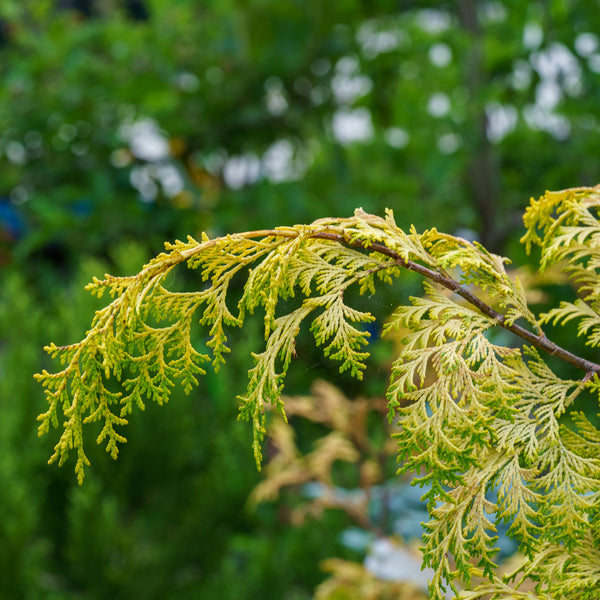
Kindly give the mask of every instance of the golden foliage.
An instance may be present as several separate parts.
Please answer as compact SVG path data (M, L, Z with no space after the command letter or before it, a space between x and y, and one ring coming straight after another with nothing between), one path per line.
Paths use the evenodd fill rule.
M63 464L72 450L77 454L75 470L81 482L88 460L84 450L84 425L99 421L102 430L97 439L114 458L125 439L118 431L134 408L143 409L145 401L166 402L174 384L190 392L209 361L217 370L229 351L226 329L243 325L246 314L259 310L264 314L265 349L256 355L246 392L240 399L240 417L253 422L255 458L260 465L266 406L271 403L285 416L282 392L285 375L295 353L295 339L304 322L309 324L317 346L353 377L363 377L372 314L349 305L347 290L374 293L378 285L390 285L407 269L428 279L423 298L413 298L398 308L385 328L408 330L392 369L388 395L389 417L400 427L396 437L402 470L414 469L430 487L426 495L430 517L424 538L424 563L436 571L429 587L433 600L443 599L447 585L458 595L457 581L470 590L462 598L503 597L595 600L600 589L600 465L598 428L584 416L576 403L582 391L598 400L600 365L555 344L542 329L549 321L567 327L576 320L578 333L591 348L600 344L600 190L599 186L546 193L527 208L523 241L527 249L540 245L542 270L561 261L579 296L539 316L531 308L521 280L508 277L505 260L477 244L430 229L422 233L397 227L391 210L382 218L357 210L352 218L320 219L315 223L170 244L138 274L130 277L95 279L88 287L96 295L109 294L113 301L97 313L83 341L67 346L50 345L46 350L63 365L59 372L36 375L46 389L48 410L40 416L40 435L59 425L62 432L51 460ZM525 557L519 573L536 583L534 592L519 593L517 584L496 575L495 523L506 519ZM164 277L181 264L200 271L204 286L200 291L179 294L168 290ZM335 460L355 460L347 438L333 436L320 450L311 474ZM562 378L543 360L546 353L585 373L580 380ZM208 330L207 348L197 348L190 342L192 322L197 321ZM228 292L233 278L245 275L244 292L236 307L231 306ZM494 342L498 328L516 335L514 346ZM473 573L481 573L488 582L471 585ZM565 414L573 419L569 428L560 421ZM490 501L490 492L499 490L497 501Z
M300 524L308 515L319 518L325 509L341 509L360 525L374 530L369 521L367 506L369 488L382 481L384 463L396 450L390 435L393 429L387 424L388 435L382 447L375 445L370 438L368 429L369 417L375 415L386 427L386 404L384 399L346 398L339 389L324 381L315 381L309 396L285 397L284 402L288 417L300 417L326 426L330 431L317 440L312 451L303 455L297 447L292 426L279 420L274 420L270 423L268 431L272 456L266 465L265 476L252 493L250 499L253 504L276 499L284 488L303 485L310 482L319 484L321 492L317 497L307 500L293 509L290 516L293 524ZM332 475L336 461L354 464L360 488L367 493L361 495L341 495L336 488Z

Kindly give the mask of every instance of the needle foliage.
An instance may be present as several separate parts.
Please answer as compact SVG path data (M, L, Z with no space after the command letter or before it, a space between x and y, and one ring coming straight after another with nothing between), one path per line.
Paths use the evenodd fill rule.
M600 365L557 345L543 331L548 323L574 328L592 349L600 345L600 186L551 192L531 202L524 216L526 248L541 247L541 270L559 261L574 282L577 298L538 315L528 305L523 285L506 272L506 261L478 244L431 229L420 233L398 227L390 210L383 218L357 210L353 217L323 219L304 225L175 242L134 276L94 279L87 288L97 296L108 295L112 302L97 312L83 341L67 346L48 345L47 351L63 365L57 372L36 375L45 388L49 408L40 417L40 436L56 426L62 432L50 461L63 464L72 452L76 455L75 471L81 483L88 460L83 442L87 424L99 422L98 442L116 459L128 416L149 401L165 404L175 384L190 392L209 363L217 370L229 353L227 329L243 326L246 316L260 309L264 317L265 350L255 355L246 393L239 398L240 417L253 423L255 459L260 466L266 403L273 403L285 418L281 393L286 372L295 355L295 339L305 322L325 356L339 362L340 370L360 379L364 375L371 313L351 306L349 289L374 294L381 285L392 285L408 269L426 279L424 295L398 307L384 329L408 331L393 365L388 389L389 419L397 422L400 469L417 471L417 483L427 484L428 520L423 541L424 564L435 569L429 590L433 600L443 599L448 588L462 599L598 599L600 592L600 431L582 410L581 397L598 399ZM509 522L509 532L519 543L523 559L515 572L500 575L496 563L496 523ZM198 291L170 292L165 278L181 264L200 272L203 284ZM208 333L202 349L192 343L191 327L198 320ZM493 331L501 328L514 333L514 345L496 345ZM555 369L561 361L580 370L582 376L566 380ZM232 281L244 276L243 291L236 305L230 298Z

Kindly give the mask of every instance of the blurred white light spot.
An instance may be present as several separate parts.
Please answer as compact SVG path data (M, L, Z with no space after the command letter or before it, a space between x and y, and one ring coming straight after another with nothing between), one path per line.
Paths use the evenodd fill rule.
M372 534L362 529L355 527L348 528L343 531L340 538L342 544L347 547L353 550L364 553L372 539Z
M436 93L429 97L427 105L427 110L431 116L440 118L445 116L449 113L451 106L450 99L446 94L442 93Z
M587 62L589 69L596 73L600 73L600 53L596 53L598 54L594 54L589 57Z
M299 158L295 156L293 145L289 140L283 139L275 142L267 149L262 158L262 167L264 175L270 180L274 182L280 182L294 180L299 178L304 174L305 166Z
M139 166L132 169L130 175L130 181L133 187L137 189L141 196L141 199L146 202L151 202L156 198L158 191L158 187L151 176L151 172L147 166Z
M525 48L532 50L538 48L541 44L543 40L543 31L540 25L534 22L530 22L525 25L523 32L523 44Z
M588 57L594 53L597 50L599 43L598 37L595 33L580 33L575 39L575 49L580 56L584 57Z
M200 86L200 82L198 78L195 74L187 72L179 74L177 78L177 84L180 89L185 92L189 93L193 93L198 90Z
M280 79L276 77L269 77L265 82L264 86L265 90L265 102L268 112L274 116L280 116L285 113L288 108L289 104L286 97L284 85Z
M25 149L23 145L19 141L12 141L8 142L5 149L5 153L10 162L21 165L27 163L27 157Z
M11 189L9 193L9 196L12 203L18 205L23 204L29 199L30 195L29 190L23 185L18 185Z
M184 182L180 174L174 165L170 164L157 165L156 177L160 182L165 192L169 197L173 197L184 189Z
M534 67L541 77L546 78L556 78L561 75L566 76L573 72L579 72L579 65L577 60L567 47L559 43L554 43L542 51L532 54L531 61Z
M365 142L371 140L373 136L373 127L371 114L368 109L361 107L353 110L345 109L340 109L334 113L332 123L333 133L336 140L342 144L348 144L354 142Z
M328 59L322 58L317 58L311 65L311 71L314 75L318 77L322 77L326 75L330 71L331 67L331 63Z
M132 123L126 123L121 126L119 132L122 138L127 141L133 155L140 159L151 162L155 162L166 158L169 154L169 148L167 140L160 131L155 121L151 119L143 119Z
M373 22L367 21L360 26L356 36L357 40L361 46L364 56L368 59L374 59L380 54L390 52L397 48L405 38L405 33L401 30L387 30L377 31L376 26Z
M365 569L380 579L386 581L407 581L423 590L427 590L429 581L435 572L429 567L423 568L419 556L413 556L410 551L403 547L397 545L387 538L379 538L373 544L364 561ZM445 597L450 598L454 595L448 592Z
M360 97L369 93L373 86L372 80L366 76L349 76L345 74L337 74L332 78L331 85L335 100L340 104L350 104Z
M384 137L387 144L395 148L404 148L408 144L409 140L409 136L408 132L401 128L394 127L386 130L384 134Z
M521 59L514 61L510 79L512 87L517 90L522 90L526 89L530 86L532 79L532 70L530 64L524 60Z
M556 107L562 98L562 92L560 86L555 81L549 80L542 80L536 88L536 103L541 107L547 109L552 109Z
M227 159L227 154L225 150L218 150L212 152L205 156L202 160L204 166L208 172L215 175L221 172L224 166Z
M454 133L448 133L440 136L437 141L437 145L439 150L444 154L451 154L457 151L461 144L461 140L460 136Z
M448 29L451 25L451 16L446 12L441 10L431 9L423 9L417 13L417 24L422 30L432 34L438 34Z
M507 14L507 9L501 2L489 0L491 1L483 2L478 6L480 18L483 23L487 23L502 22L506 20Z
M340 73L348 75L352 75L358 73L360 68L358 60L352 56L345 56L340 59L336 64L335 70Z
M490 141L494 143L498 143L507 135L515 129L518 121L518 113L515 107L511 105L504 105L497 103L491 103L486 107L487 129L487 136Z
M260 161L255 155L251 154L243 155L233 156L226 161L223 168L223 177L226 185L232 189L239 189L256 181L260 175Z
M563 90L572 96L580 95L583 91L582 74L580 65L576 58L567 47L559 43L554 43L545 49L531 55L531 63L540 76L540 82L537 87L536 94L536 101L543 108L553 108L561 101Z
M552 113L551 111L536 104L534 105L529 104L524 107L523 112L523 116L527 125L532 129L547 131L555 138L562 141L569 137L571 130L571 126L569 121L566 117Z
M449 46L443 43L436 43L429 49L428 56L431 63L436 66L441 68L447 66L451 62L452 58L452 54L451 50Z

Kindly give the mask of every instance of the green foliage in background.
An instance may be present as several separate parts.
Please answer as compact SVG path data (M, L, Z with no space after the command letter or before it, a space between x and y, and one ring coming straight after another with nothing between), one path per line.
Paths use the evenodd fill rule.
M594 1L563 3L505 1L440 3L422 1L403 6L389 0L310 2L209 2L146 0L143 18L133 18L119 2L88 2L88 14L56 9L53 2L40 1L24 3L0 2L2 29L0 111L1 195L8 197L29 228L13 252L23 258L51 243L62 244L68 257L74 249L98 252L127 233L157 247L163 240L214 228L219 232L310 221L324 214L346 214L357 205L376 214L393 205L398 220L425 228L432 213L441 229L472 228L486 246L498 251L510 236L524 207L523 199L543 181L551 190L567 187L575 181L591 186L598 180L597 165L592 161L599 124L596 109L600 91L599 15ZM255 220L258 205L264 222Z
M398 419L398 458L402 470L417 472L416 484L429 486L424 496L430 516L423 538L424 565L435 570L429 586L432 599L442 600L448 585L459 598L593 599L600 587L600 555L598 545L598 496L600 492L599 432L575 401L584 390L598 397L600 365L557 345L545 335L544 324L578 322L577 331L591 348L599 345L600 315L598 269L600 187L567 189L532 200L524 218L527 231L522 240L529 251L533 245L541 247L541 269L563 260L579 297L538 316L529 308L521 280L508 278L503 259L477 244L431 229L421 233L399 229L390 210L385 219L357 210L352 218L322 219L309 224L173 243L135 276L95 278L88 288L99 297L107 292L114 300L97 313L83 341L67 346L50 345L45 349L64 366L60 371L35 376L45 385L49 409L40 416L40 436L57 426L62 431L51 460L63 464L73 450L77 457L75 468L80 484L89 461L84 446L84 427L100 422L98 441L114 459L125 437L116 429L126 424L134 408L145 410L144 400L164 404L177 382L189 393L212 355L213 368L218 371L228 351L226 327L242 327L246 316L260 308L264 315L265 349L254 355L247 391L240 399L240 418L253 424L255 457L260 467L266 404L274 404L285 420L285 407L281 397L284 379L295 354L295 340L305 320L325 356L340 363L339 370L362 380L369 334L365 326L375 319L370 312L352 307L351 288L373 295L381 283L392 284L406 269L426 278L425 295L397 308L385 329L403 328L409 330L394 362L387 392L390 420ZM524 558L515 571L503 577L496 573L496 523L507 522ZM181 263L198 270L206 284L200 291L173 292L164 280ZM582 379L562 378L539 353L545 353L583 371ZM248 271L243 293L234 311L228 304L230 283L240 271ZM490 332L501 327L525 341L523 348L493 343ZM206 351L196 350L191 331L192 321L197 319L207 330ZM522 581L535 581L535 592L518 591ZM488 581L471 585L474 575ZM497 488L497 502L487 497ZM559 420L568 414L571 427Z
M55 340L75 339L84 333L91 313L100 306L82 287L92 274L109 268L106 263L91 259L84 261L70 285L45 294L43 300L31 293L22 274L4 271L0 307L0 413L0 480L3 492L0 496L0 597L9 599L150 598L214 598L251 600L262 594L267 584L277 598L293 590L294 598L308 600L321 577L316 564L326 557L340 552L333 534L343 523L333 516L316 529L308 524L292 531L281 523L274 507L249 512L245 501L260 477L247 461L251 435L244 425L235 423L236 410L230 399L237 393L235 374L250 369L250 342L239 339L235 342L248 350L229 361L223 377L207 374L202 391L187 396L175 389L169 412L149 405L142 419L132 419L128 431L128 444L117 465L102 462L102 449L91 450L90 456L97 466L82 488L62 471L49 471L45 465L52 444L39 443L34 416L39 412L39 387L30 375L46 361L40 349L49 333ZM119 272L134 272L146 258L144 250L130 243L113 249L111 268ZM272 560L273 554L281 557L275 565Z
M595 153L598 128L600 14L595 1L557 2L502 0L487 2L297 1L37 0L19 2L0 0L0 291L0 385L3 500L10 504L0 560L1 596L30 598L117 597L115 578L134 595L136 588L161 599L172 572L191 597L309 596L319 579L318 558L344 553L335 536L344 523L332 520L298 532L283 529L279 518L261 507L259 524L239 509L257 479L245 469L246 431L236 428L230 399L242 391L233 384L252 366L243 356L259 326L255 321L229 336L238 351L215 378L209 370L196 397L174 390L168 417L148 406L141 425L133 417L117 470L89 455L96 467L84 489L73 491L71 478L40 467L46 455L30 427L43 406L30 374L49 367L39 348L50 338L61 344L80 338L96 305L82 298L78 289L94 272L132 273L168 239L262 228L310 222L326 214L348 215L356 205L379 215L392 206L397 222L475 236L495 251L518 256L518 223L527 197L543 183L552 189L600 181ZM337 378L335 365L320 362L309 331L299 335L287 389L306 393L315 377ZM220 458L212 471L195 458L168 477L172 463L157 475L155 439L164 437L168 419L171 448L181 440L180 456ZM379 394L388 375L386 346L378 345L368 362L374 367L362 382L336 383L354 394ZM218 525L189 526L190 535L163 543L180 506L195 503L204 514L216 510ZM105 505L106 526L92 535L84 522L74 543L65 533L65 523L88 518L83 506ZM205 428L201 413L183 436L178 411L207 409L217 428ZM137 265L113 256L124 240L136 240ZM386 314L392 298L382 287L368 309L379 317ZM213 529L222 542L213 553L195 548ZM268 554L289 557L290 570L270 571ZM125 530L116 555L100 534ZM552 338L573 348L577 342L557 328ZM179 273L171 289L187 289L193 279ZM547 292L560 298L567 291L556 284ZM408 293L418 293L413 280L405 283ZM238 278L230 291L241 294Z

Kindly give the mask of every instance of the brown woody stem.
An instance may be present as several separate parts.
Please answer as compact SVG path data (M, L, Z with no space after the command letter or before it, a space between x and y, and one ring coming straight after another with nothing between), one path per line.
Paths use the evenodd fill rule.
M559 346L544 336L537 335L519 325L507 323L505 316L497 311L455 280L450 277L410 260L405 260L395 251L382 244L376 243L371 243L368 248L393 259L397 265L419 274L439 284L460 296L483 313L496 321L499 325L513 333L537 348L559 358L572 365L590 374L595 373L600 373L600 365L580 357ZM361 242L353 242L346 239L342 235L330 232L318 232L313 237L324 239L329 239L351 247L366 249Z
M486 315L491 318L500 326L510 331L533 346L570 364L586 372L588 379L596 373L600 374L600 365L580 357L559 346L543 335L537 335L519 325L507 323L506 317L475 295L467 288L447 275L439 272L413 261L403 259L397 252L383 244L377 242L366 244L364 242L351 240L342 234L331 231L315 231L309 235L314 238L330 240L343 245L363 250L372 250L393 259L396 265L419 274L441 285L451 291L459 295ZM273 236L280 237L294 237L298 236L298 231L292 228L280 228L266 230L250 231L240 234L235 234L235 237L250 238ZM180 254L177 262L187 259L215 243L216 238L203 243L196 247Z

